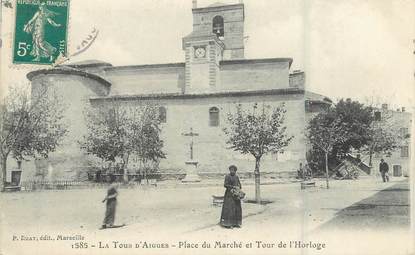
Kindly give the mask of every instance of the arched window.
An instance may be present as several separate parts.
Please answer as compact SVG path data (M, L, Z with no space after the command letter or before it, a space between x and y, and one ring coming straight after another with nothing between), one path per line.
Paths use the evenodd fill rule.
M219 37L224 37L224 20L222 16L215 16L213 19L212 29L213 33L217 35Z
M165 107L161 106L160 108L159 106L159 119L161 123L166 123L167 119L167 111Z
M209 109L209 126L214 127L219 126L219 109L217 107L213 107Z

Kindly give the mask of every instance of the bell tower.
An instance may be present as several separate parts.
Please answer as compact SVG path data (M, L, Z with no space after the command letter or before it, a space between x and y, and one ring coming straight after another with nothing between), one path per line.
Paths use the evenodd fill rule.
M218 85L219 76L219 61L223 60L240 59L244 59L244 6L241 0L238 4L225 4L217 3L204 7L197 7L197 0L192 0L193 26L193 31L188 35L183 38L183 50L185 51L186 71L186 92L197 92L214 91Z

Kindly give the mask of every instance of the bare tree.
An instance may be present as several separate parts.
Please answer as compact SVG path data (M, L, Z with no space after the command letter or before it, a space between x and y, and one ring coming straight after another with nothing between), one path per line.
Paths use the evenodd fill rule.
M344 142L347 136L346 132L347 129L344 128L344 124L336 113L333 108L330 108L325 111L320 113L313 118L310 122L307 128L307 135L309 140L313 147L319 148L324 152L325 156L325 162L326 182L327 190L329 187L329 177L328 160L329 154L333 149L334 145Z
M88 132L80 142L81 148L88 153L96 156L107 162L114 162L117 158L122 160L124 166L128 166L128 160L131 155L137 156L146 170L149 164L156 162L161 158L166 157L162 150L163 142L160 138L161 131L158 109L155 105L143 105L136 107L123 106L114 100L105 106L100 105L87 110L86 117Z
M2 181L2 191L6 183L7 165L7 160L10 155L17 160L20 161L28 157L35 157L39 156L47 158L49 153L54 151L67 131L66 127L62 121L64 109L61 99L54 91L49 89L45 86L41 86L41 88L30 93L28 88L16 88L10 89L8 96L3 99L0 104L0 154Z
M284 148L289 144L293 137L286 134L286 127L283 125L286 111L283 105L273 108L272 111L269 110L270 106L262 105L262 109L258 110L257 103L252 107L252 111L247 111L243 110L241 105L236 105L236 113L229 113L228 116L229 128L225 128L224 131L228 136L227 144L230 144L232 149L240 152L243 154L251 154L255 159L255 195L257 203L261 203L260 186L260 164L262 156L271 152L275 153L279 152L283 152Z

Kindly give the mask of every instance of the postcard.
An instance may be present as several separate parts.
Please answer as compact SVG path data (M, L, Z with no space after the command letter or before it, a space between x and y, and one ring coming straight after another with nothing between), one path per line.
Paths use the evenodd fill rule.
M224 0L219 2L211 0L2 0L0 15L0 133L1 190L0 254L342 254L414 254L414 132L415 2L408 0L381 1L377 0Z

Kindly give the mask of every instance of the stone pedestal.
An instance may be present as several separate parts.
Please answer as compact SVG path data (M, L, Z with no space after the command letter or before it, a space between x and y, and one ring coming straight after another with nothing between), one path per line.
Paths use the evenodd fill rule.
M185 168L186 172L186 175L184 179L182 179L182 182L200 182L201 180L202 179L198 176L197 169L198 162L196 161L187 161L185 162L186 166Z

